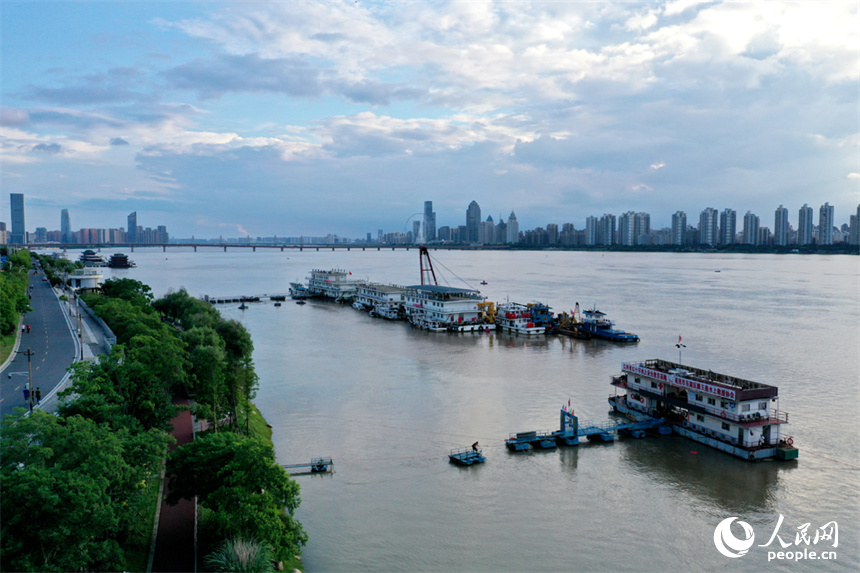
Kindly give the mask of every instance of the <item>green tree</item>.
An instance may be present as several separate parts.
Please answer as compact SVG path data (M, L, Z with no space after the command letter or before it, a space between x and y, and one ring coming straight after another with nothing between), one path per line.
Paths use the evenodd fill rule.
M161 432L136 433L111 431L109 427L78 416L62 418L36 410L30 417L7 416L3 421L0 446L3 510L0 519L3 569L13 571L47 571L120 570L125 567L123 544L144 515L146 481L157 475L168 438Z
M116 298L128 301L138 306L148 306L151 302L153 298L151 287L137 280L125 278L111 278L104 282L101 287L102 294L106 297L111 298Z
M168 497L168 503L176 503L181 498L191 498L196 495L200 504L212 511L211 526L221 538L239 537L261 541L270 545L279 559L285 559L297 554L300 547L306 543L307 537L300 523L293 519L293 515L300 502L299 487L276 462L272 448L252 438L223 432L202 434L193 442L178 448L169 456L167 468L171 492Z

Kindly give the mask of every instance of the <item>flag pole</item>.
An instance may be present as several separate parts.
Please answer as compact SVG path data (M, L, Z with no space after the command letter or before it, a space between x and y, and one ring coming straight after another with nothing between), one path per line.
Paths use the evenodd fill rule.
M686 347L686 345L682 344L682 338L680 334L679 337L678 342L676 345L679 351L679 366L682 365L682 351L681 349Z

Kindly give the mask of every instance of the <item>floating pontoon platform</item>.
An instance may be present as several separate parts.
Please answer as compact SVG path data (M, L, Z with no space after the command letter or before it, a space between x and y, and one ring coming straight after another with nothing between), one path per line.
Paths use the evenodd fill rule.
M333 466L333 462L332 458L329 457L325 458L313 458L310 463L285 465L282 467L288 470L293 469L300 469L307 468L308 471L312 473L320 473L330 471Z
M482 450L469 447L468 448L452 449L449 454L449 461L462 466L469 466L478 463L483 463L486 459L482 454Z

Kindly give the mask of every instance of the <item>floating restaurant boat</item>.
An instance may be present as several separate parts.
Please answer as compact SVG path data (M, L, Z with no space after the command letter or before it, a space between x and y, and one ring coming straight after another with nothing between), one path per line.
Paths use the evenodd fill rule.
M356 302L352 306L361 305L361 310L369 311L370 315L397 321L405 316L404 308L406 287L395 285L388 285L376 283L365 283L358 286L356 290Z
M659 359L622 364L622 374L612 378L612 385L626 392L608 397L610 405L616 412L665 420L676 433L746 460L776 459L787 460L798 458L798 451L793 445L793 438L781 433L781 425L788 423L788 413L779 410L777 387L712 372Z
M609 320L606 314L594 308L590 310L582 311L582 321L578 328L595 337L618 342L639 342L638 335L613 328L614 325L613 321Z
M86 266L91 267L101 267L105 266L106 262L105 258L94 251L89 249L87 249L80 255L79 260L81 262Z
M533 315L532 307L523 304L507 302L499 305L495 317L495 324L497 329L518 334L531 335L538 335L546 333L546 324L537 323Z
M416 285L407 287L405 295L405 311L408 321L417 327L436 332L450 331L457 332L465 332L485 330L496 326L483 323L478 305L483 299L478 291L437 285Z
M128 255L121 253L114 253L110 258L107 264L108 267L113 268L117 268L124 269L137 267L134 261L129 260Z

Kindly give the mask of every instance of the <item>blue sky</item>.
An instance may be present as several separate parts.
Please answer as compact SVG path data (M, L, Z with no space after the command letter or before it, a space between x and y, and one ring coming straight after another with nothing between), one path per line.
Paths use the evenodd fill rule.
M405 221L432 199L439 225L464 225L467 204L476 199L485 217L517 213L521 229L570 222L582 229L587 216L632 211L651 212L652 227L669 225L674 211L685 210L691 223L705 207L755 213L772 229L774 208L785 205L795 226L800 205L834 204L837 225L845 222L860 202L860 13L857 2L535 2L183 2L0 2L0 169L0 220L9 221L8 193L26 193L28 228L59 229L60 209L70 209L73 227L125 227L125 215L136 210L141 226L167 225L173 236L363 235L367 232L405 230Z

